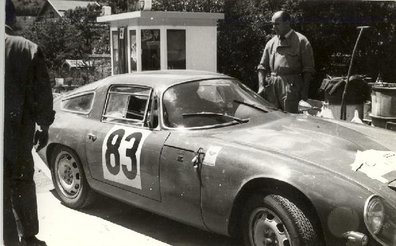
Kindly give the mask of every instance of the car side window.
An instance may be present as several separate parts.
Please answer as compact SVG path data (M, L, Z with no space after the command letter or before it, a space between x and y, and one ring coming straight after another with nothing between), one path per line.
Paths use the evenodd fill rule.
M120 85L111 87L108 93L106 106L103 117L102 116L103 121L111 122L115 122L127 124L134 124L143 125L147 113L150 95L151 93L151 88L143 87L136 87L130 86Z
M62 100L61 108L64 110L79 113L85 114L89 113L92 107L92 106L94 95L93 91L92 93L74 96L69 97Z

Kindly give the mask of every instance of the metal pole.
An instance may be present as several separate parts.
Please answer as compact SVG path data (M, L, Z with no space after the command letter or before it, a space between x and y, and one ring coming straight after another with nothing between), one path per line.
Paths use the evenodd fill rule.
M342 120L346 120L346 104L345 99L349 82L351 71L355 55L358 43L362 34L363 30L369 28L369 26L359 26L356 28L361 30L360 31L356 41L355 44L352 54L351 60L349 66L346 83L344 89L342 96L341 107L340 119Z

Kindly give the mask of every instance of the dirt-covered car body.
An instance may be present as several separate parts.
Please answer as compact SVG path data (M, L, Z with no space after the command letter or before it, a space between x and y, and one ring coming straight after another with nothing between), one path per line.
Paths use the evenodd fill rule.
M396 136L393 132L337 121L330 121L304 115L293 115L274 110L254 93L232 78L221 74L195 71L165 71L161 72L147 72L115 76L87 85L55 99L56 120L50 128L50 140L46 148L39 154L52 170L57 159L54 153L59 146L65 146L74 152L74 156L82 165L84 175L90 188L98 192L148 210L206 230L226 235L233 235L239 232L243 226L242 215L247 201L252 196L263 191L276 193L302 204L309 214L325 245L345 245L348 240L377 245L396 245L396 192L395 188L396 173L394 165L384 173L373 175L366 166L353 167L359 153L369 150L390 155L396 151ZM199 84L198 92L200 98L215 104L196 103L195 98L187 92L194 83ZM375 214L380 206L382 223L376 227L367 218L368 213ZM72 195L79 192L79 187L72 187L69 191ZM380 204L369 202L376 198ZM190 105L200 109L187 109ZM63 177L59 170L54 174ZM232 100L226 98L231 95L235 96ZM214 110L219 104L222 108Z

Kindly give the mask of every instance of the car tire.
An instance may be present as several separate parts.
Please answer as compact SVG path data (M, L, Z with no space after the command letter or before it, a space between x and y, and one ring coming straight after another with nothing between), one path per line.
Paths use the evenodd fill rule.
M92 202L94 194L87 182L80 160L73 150L65 146L57 146L54 150L51 156L51 170L52 180L56 191L62 203L69 207L74 209L86 207Z
M250 197L247 202L242 213L242 230L244 245L249 246L274 245L309 246L323 245L320 239L317 227L306 211L310 211L303 205L298 205L284 196L277 194L267 194L261 193Z

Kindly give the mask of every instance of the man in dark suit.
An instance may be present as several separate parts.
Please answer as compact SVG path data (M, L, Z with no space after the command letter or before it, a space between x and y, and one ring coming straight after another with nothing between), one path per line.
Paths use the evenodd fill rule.
M10 231L15 230L15 222L20 237L19 245L42 246L47 245L36 238L39 230L35 184L33 179L34 171L34 164L32 154L33 141L36 123L41 129L36 132L36 138L39 144L38 148L44 147L48 140L48 129L54 120L53 99L49 77L42 52L36 44L24 38L13 35L13 27L15 23L15 9L11 0L7 0L6 5L5 63L5 93L4 158L4 241L5 245L13 245L13 239L9 237Z

